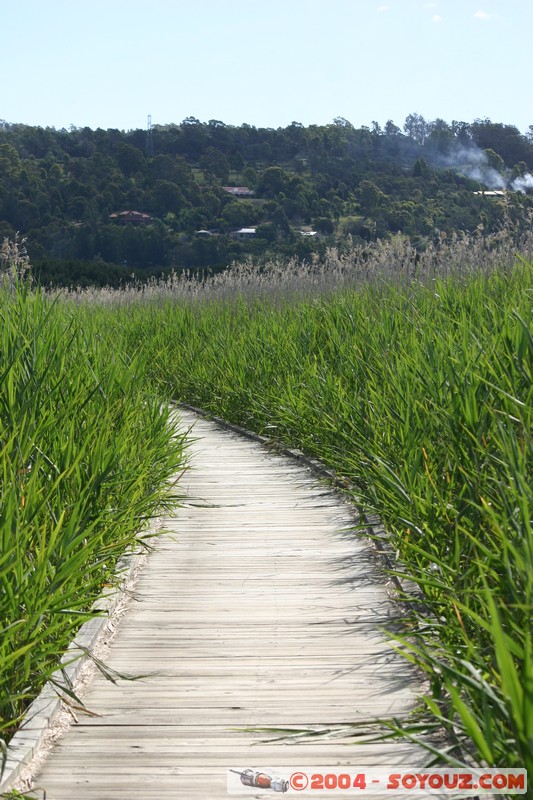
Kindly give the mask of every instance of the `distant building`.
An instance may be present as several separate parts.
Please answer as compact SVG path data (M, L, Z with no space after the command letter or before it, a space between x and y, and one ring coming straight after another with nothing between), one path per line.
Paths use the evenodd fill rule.
M122 224L133 224L135 225L148 223L152 221L152 216L146 213L132 210L125 210L127 211L116 212L110 215L110 219L117 221Z
M474 195L478 195L490 197L503 197L507 194L506 190L482 190L478 191L474 191Z
M317 231L311 230L300 230L300 234L303 236L308 237L313 237L317 236Z
M256 233L256 227L244 227L239 230L235 231L231 234L233 238L238 239L249 239L255 237Z
M232 195L236 197L250 197L254 196L254 192L247 187L237 187L223 186L222 189Z

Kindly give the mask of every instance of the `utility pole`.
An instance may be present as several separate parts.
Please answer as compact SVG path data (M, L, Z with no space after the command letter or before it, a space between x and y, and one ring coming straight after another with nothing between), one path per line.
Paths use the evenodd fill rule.
M151 115L149 114L147 118L147 124L146 147L146 153L147 157L151 157L154 155L153 134L153 129Z

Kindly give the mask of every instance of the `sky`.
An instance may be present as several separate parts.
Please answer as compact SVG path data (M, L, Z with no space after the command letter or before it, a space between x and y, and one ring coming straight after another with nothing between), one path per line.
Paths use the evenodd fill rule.
M4 36L0 50L0 120L57 128L81 127L131 129L146 128L149 113L153 124L179 123L190 115L204 122L214 119L227 124L279 128L298 121L304 125L329 123L342 116L356 127L393 120L400 128L410 112L427 118L471 122L479 118L514 125L525 133L533 122L531 67L533 0L251 0L0 0L0 27Z

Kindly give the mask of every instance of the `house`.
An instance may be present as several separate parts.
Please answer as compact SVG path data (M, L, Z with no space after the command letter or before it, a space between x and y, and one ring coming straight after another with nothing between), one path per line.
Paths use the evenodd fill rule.
M125 210L127 211L116 212L110 215L110 219L117 221L122 224L133 224L135 225L148 223L152 221L152 216L146 213L132 210Z
M256 236L256 227L244 227L239 230L232 232L231 236L236 239L250 239Z
M230 194L235 197L250 197L254 196L254 192L247 187L239 187L223 186L222 189Z
M475 191L473 195L478 195L490 197L504 197L506 194L506 190L483 190L479 191Z

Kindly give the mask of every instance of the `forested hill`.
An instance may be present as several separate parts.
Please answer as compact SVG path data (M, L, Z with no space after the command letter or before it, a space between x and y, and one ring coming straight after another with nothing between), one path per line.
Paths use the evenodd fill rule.
M430 121L411 113L401 128L392 123L356 128L342 117L325 126L296 124L277 129L227 125L214 119L205 124L191 117L178 124L128 131L76 128L67 131L0 122L0 239L18 232L27 239L27 247L36 272L43 282L115 284L136 272L207 268L217 270L248 255L258 259L279 255L307 256L348 239L371 240L403 232L419 247L441 231L497 230L506 220L520 225L533 207L533 125L525 135L513 126L479 119L473 123Z

